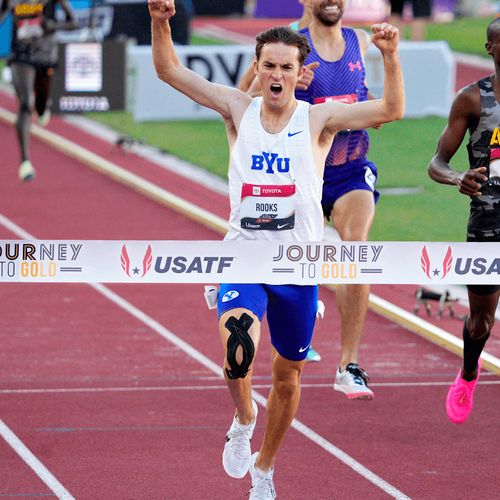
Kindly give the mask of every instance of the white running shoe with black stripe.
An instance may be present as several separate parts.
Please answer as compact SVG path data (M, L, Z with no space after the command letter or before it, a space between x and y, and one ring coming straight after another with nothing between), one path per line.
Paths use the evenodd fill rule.
M243 425L238 422L236 415L234 416L232 424L226 436L226 441L223 453L223 465L224 469L228 475L234 478L243 478L249 470L251 458L251 449L250 444L257 420L258 408L256 402L252 401L255 417L252 423L247 425Z
M367 373L356 363L349 363L346 367L346 369L342 371L338 367L336 374L334 386L335 390L342 392L350 399L361 399L370 400L374 398L374 393L368 386L368 381L369 379Z

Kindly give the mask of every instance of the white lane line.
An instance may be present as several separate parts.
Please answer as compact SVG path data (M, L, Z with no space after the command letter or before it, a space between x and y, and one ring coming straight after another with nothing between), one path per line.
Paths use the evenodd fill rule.
M203 354L195 349L159 323L139 309L103 285L99 284L89 284L96 290L127 312L151 328L164 338L172 343L185 352L191 357L217 375L223 378L221 366L213 362ZM292 423L293 428L318 445L372 483L394 498L401 499L408 499L408 497L390 484L378 476L304 424L295 419ZM268 400L253 389L252 394L253 399L265 408Z
M397 318L397 323L418 334L430 341L462 357L463 347L463 340L439 327L427 322L423 319L380 297L370 294L369 300L373 310L387 318ZM483 368L500 375L500 359L484 350L481 355L482 364Z
M17 394L61 394L84 393L111 393L134 392L160 392L183 391L208 391L227 390L227 385L206 385L184 386L145 386L123 387L96 387L52 388L12 389L0 389L0 395ZM389 387L419 388L426 387L446 387L450 385L451 381L442 381L440 382L405 382L383 383L370 383L370 387L376 387L380 388ZM301 389L315 389L332 388L332 383L301 383ZM490 381L480 380L477 385L500 385L500 380L492 380ZM253 384L253 389L263 389L267 390L271 388L271 384Z
M0 212L0 224L3 225L6 229L15 234L19 237L23 239L30 240L35 240L36 238L2 214Z
M221 366L215 363L199 351L173 333L151 317L102 284L87 284L112 302L156 332L161 336L182 350L192 358L223 380L223 375ZM291 426L297 431L315 443L366 479L389 495L399 500L405 500L410 498L361 464L349 455L331 443L307 426L294 418ZM0 213L0 224L8 220L12 232L22 238L29 239L38 239L23 230L21 234L15 230L18 226ZM265 408L267 399L253 389L252 397Z
M11 430L0 418L0 435L23 460L58 498L62 500L75 500L73 496L66 489L55 477L36 457Z
M72 499L74 498L50 472L17 437L7 426L1 419L0 422L0 434L5 440L16 452L31 468L40 479L61 499ZM1 214L0 215L0 222L5 228L24 239L35 239L34 237L12 221Z

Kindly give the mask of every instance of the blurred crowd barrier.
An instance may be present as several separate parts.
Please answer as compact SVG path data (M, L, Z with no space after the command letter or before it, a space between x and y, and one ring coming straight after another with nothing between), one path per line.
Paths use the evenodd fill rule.
M347 23L353 23L378 22L383 20L387 17L388 11L388 6L386 0L348 0L343 19ZM253 15L259 18L300 18L304 7L296 0L256 0Z

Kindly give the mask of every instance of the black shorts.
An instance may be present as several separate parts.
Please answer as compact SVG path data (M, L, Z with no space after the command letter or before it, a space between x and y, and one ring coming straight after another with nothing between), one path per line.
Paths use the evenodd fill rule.
M13 40L11 52L8 58L8 63L15 63L28 64L35 67L56 67L58 60L58 43L54 34L50 34L35 40L25 41Z
M431 17L431 2L432 0L390 0L391 10L391 14L402 15L404 7L404 4L408 1L412 4L412 10L414 18L427 18Z
M500 290L500 284L489 284L487 285L467 285L467 289L474 294L483 296L488 295L494 294ZM484 237L472 236L470 233L467 238L467 242L499 242L500 240L498 236L490 237Z

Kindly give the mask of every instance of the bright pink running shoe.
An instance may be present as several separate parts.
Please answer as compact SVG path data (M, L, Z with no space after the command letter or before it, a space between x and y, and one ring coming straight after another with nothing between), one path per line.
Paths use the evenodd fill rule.
M476 379L471 381L467 381L462 378L462 370L460 369L454 382L449 390L446 401L446 409L447 415L450 421L456 424L460 424L466 421L473 407L473 397L475 388L479 379L480 371L480 363L478 363L478 373Z

